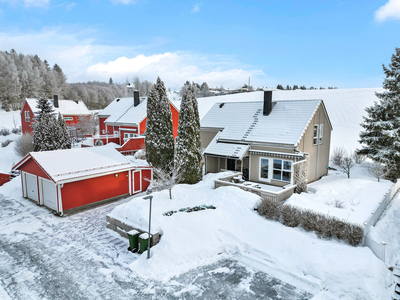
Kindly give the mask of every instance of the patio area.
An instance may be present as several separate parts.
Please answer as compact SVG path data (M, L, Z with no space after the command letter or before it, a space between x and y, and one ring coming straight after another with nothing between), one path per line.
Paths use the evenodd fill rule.
M251 192L266 198L280 202L282 202L289 198L294 192L297 185L295 184L289 184L283 187L281 187L265 184L242 180L242 172L234 172L233 174L228 176L222 177L214 181L215 183L215 188L226 186L235 186L247 191Z

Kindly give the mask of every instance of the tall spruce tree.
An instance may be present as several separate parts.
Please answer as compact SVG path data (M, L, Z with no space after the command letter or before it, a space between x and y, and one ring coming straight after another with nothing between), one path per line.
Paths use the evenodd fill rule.
M175 165L179 165L181 172L181 182L192 184L199 182L201 179L201 154L200 131L200 123L196 95L192 86L190 85L185 85L186 89L182 97L180 112L179 117L178 133L175 158Z
M174 150L175 144L173 132L172 115L164 84L158 76L156 84L152 88L147 100L147 116L145 137L146 155L147 161L154 167L167 171L173 163L174 159Z
M35 119L35 122L33 128L33 151L43 151L56 150L58 146L58 141L56 140L57 134L57 123L54 117L50 115L46 112L42 112L40 120Z
M57 149L71 149L71 140L69 136L67 126L63 118L59 112L57 122L55 123L56 127L56 131L55 129L56 134L55 139L58 143L57 144Z
M400 177L400 48L396 48L396 53L392 55L390 64L388 69L383 64L383 70L386 76L383 83L384 93L375 93L379 100L373 106L366 108L367 117L363 117L365 121L360 125L365 129L360 134L360 138L359 142L362 144L362 148L357 150L358 153L366 155L376 162L380 162L386 164L390 170L394 172L396 177Z

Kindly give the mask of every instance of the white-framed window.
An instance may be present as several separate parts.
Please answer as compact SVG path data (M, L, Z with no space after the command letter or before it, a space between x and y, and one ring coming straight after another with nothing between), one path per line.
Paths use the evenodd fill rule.
M319 144L322 144L323 142L323 138L324 124L320 124L319 131Z
M104 128L102 131L103 136L105 133L106 135L106 132Z
M319 125L314 125L313 140L313 145L317 145L318 143L318 131Z
M62 118L66 121L73 121L73 117L64 117Z
M259 177L260 175L260 180L264 180L269 181L269 159L267 158L260 158L260 172Z
M124 138L127 139L135 137L134 136L134 134L132 133L124 133Z
M25 111L25 120L26 122L30 122L30 112L29 111Z
M279 159L273 159L273 173L272 178L275 180L283 181L287 182L291 182L292 166L292 161L290 161Z
M114 130L114 136L117 136L118 138L119 132L119 131Z

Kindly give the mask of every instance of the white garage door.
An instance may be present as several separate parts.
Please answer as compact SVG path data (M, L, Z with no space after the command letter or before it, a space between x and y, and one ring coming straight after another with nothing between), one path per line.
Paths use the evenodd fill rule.
M26 173L25 175L26 193L27 197L37 202L38 202L38 193L37 176Z
M56 185L51 181L45 179L41 179L42 187L42 191L43 201L44 205L53 210L58 211L57 202L57 194Z

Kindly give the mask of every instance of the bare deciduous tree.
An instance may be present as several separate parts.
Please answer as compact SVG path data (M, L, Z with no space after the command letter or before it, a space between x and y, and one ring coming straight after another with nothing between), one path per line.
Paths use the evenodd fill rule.
M172 189L175 185L179 183L181 179L181 173L180 168L179 166L175 167L174 168L171 163L169 168L166 169L168 170L172 170L171 172L158 168L153 168L153 178L150 182L150 184L148 188L148 190L155 191L159 191L167 189L169 190L169 195L171 200L172 198Z
M16 139L15 142L14 150L16 153L17 154L21 156L24 156L30 152L33 151L33 136L30 134L23 134L23 135Z
M348 178L350 178L350 171L352 167L353 167L355 163L353 158L351 154L352 152L353 151L348 152L342 147L337 147L333 149L335 150L334 151L331 159L334 164L338 167L340 171L346 174L347 174Z
M380 182L380 178L381 178L387 174L389 170L387 170L385 165L383 163L375 161L372 165L369 166L368 171L368 172L376 178L377 178L378 182Z

